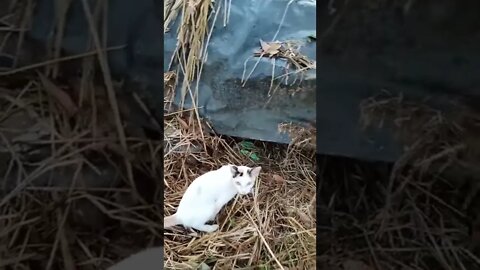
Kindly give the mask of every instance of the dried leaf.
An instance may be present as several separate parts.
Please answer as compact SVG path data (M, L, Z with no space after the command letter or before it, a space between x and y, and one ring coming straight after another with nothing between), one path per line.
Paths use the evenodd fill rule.
M50 80L47 77L40 73L38 73L44 87L47 92L57 100L60 104L67 112L70 116L74 115L78 110L78 108L74 102L72 100L68 94L67 94Z
M260 39L261 50L262 49L264 51L268 50L269 46L269 44Z
M311 217L310 217L304 212L299 209L296 209L294 210L302 222L302 224L308 225L312 224L313 221Z
M284 184L286 183L285 179L281 176L276 174L275 173L272 177L274 181L280 184Z
M271 57L277 55L279 52L280 47L281 49L281 44L277 42L273 42L269 43L265 42L262 40L260 40L260 43L262 51L267 55Z
M177 120L182 127L183 128L186 130L190 129L189 128L189 125L182 119L178 116L177 115Z

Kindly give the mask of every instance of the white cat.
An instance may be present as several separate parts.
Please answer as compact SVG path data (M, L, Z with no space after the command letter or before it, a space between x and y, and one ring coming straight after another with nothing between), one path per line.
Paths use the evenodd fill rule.
M214 219L221 209L227 203L238 194L244 195L250 193L260 172L261 167L252 168L245 166L237 166L228 164L216 170L205 173L194 180L187 189L182 198L175 214L164 218L164 228L168 228L177 225L183 225L184 227L193 228L205 232L214 232L220 227L216 224L212 225L205 224L206 222Z

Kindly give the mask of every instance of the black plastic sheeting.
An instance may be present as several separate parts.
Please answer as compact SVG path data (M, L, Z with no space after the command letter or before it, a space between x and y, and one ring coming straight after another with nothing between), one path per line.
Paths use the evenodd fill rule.
M466 100L478 108L480 91L480 18L478 14L480 7L480 1L473 0L459 1L436 0L414 1L386 1L334 0L336 1L318 1L318 16L319 20L318 41L319 50L317 63L319 112L317 148L323 153L379 161L394 161L402 154L403 146L395 141L392 130L388 128L364 132L359 125L360 115L360 104L364 99L378 94L383 90L387 90L393 95L403 94L405 99L415 102L421 102L428 98L430 105L448 113L451 109L450 100Z
M387 129L364 132L359 125L360 112L359 105L363 99L379 94L384 88L395 95L401 93L408 99L420 102L428 97L432 105L444 110L450 110L449 101L461 98L477 104L480 85L480 18L477 13L480 8L480 1L474 0L457 1L441 0L409 1L366 1L360 0L292 1L276 40L305 39L316 31L316 6L319 20L318 43L306 43L302 52L312 59L317 58L318 86L313 73L299 86L286 87L274 95L269 105L265 106L271 73L271 62L263 59L244 88L240 83L245 61L259 46L259 40L270 41L278 29L288 1L251 0L247 1L233 1L228 25L223 27L223 14L219 15L200 82L200 113L212 123L216 133L269 141L288 142L288 136L277 133L277 124L281 122L316 123L318 128L317 152L370 160L393 161L401 155L403 147L393 139L392 131ZM127 45L126 49L108 53L111 67L115 74L142 86L132 88L147 100L149 106L161 114L163 107L163 71L161 67L167 66L176 43L175 25L162 42L162 14L159 7L164 2L148 0L136 0L134 6L130 0L109 0L108 46ZM75 1L69 12L64 47L67 53L84 53L88 30L80 1ZM31 37L45 43L52 37L54 22L54 0L38 0L36 16ZM303 90L293 97L288 93L298 87ZM275 74L283 72L279 62ZM317 105L319 118L315 118L315 105ZM248 68L253 67L254 61L248 61ZM319 105L314 103L318 94ZM318 57L314 50L319 46Z
M113 76L118 79L123 79L125 83L123 88L119 90L119 95L126 98L127 102L132 99L127 95L135 91L152 111L153 115L161 119L163 112L163 41L162 37L163 27L163 2L150 0L117 0L101 1L89 0L89 5L92 12L98 4L108 2L107 23L107 48L123 46L123 49L109 50L107 54L109 65ZM62 41L62 48L65 54L72 55L93 51L95 47L89 47L90 30L85 15L82 0L71 1L66 18L64 33ZM36 0L32 30L28 33L28 37L39 44L44 45L51 43L54 37L56 18L55 0ZM138 112L127 116L131 118L126 120L150 128L148 118L141 113L141 109L135 108L135 102L133 102L131 110ZM103 33L99 27L99 36Z
M121 75L134 79L141 70L146 69L144 76L148 76L151 83L158 83L158 77L153 80L154 76L162 75L161 68L163 63L162 42L162 29L163 23L161 9L158 5L161 1L143 0L136 0L133 5L131 0L109 0L108 4L107 47L112 47L125 45L125 49L108 52L108 58L112 74ZM62 49L69 54L79 54L94 49L88 47L90 36L90 30L84 12L82 1L71 1L66 18L64 34L62 41ZM37 0L34 15L34 21L32 25L32 29L29 33L30 37L45 44L54 38L54 34L56 22L56 16L55 0ZM92 11L98 4L106 1L90 1L89 5ZM102 34L101 28L97 31Z
M253 1L232 1L228 26L223 26L223 7L218 17L208 50L208 55L199 84L199 113L210 122L217 133L237 137L284 143L289 143L288 135L278 133L278 123L291 122L301 124L315 124L315 74L314 70L301 84L281 87L267 103L272 71L272 60L262 60L246 85L242 87L240 82L244 69L244 61L259 49L260 40L271 41L281 24L283 15L289 1L251 0ZM165 36L164 51L162 44L163 21L159 6L162 1L138 0L110 0L108 4L108 46L128 45L125 49L107 53L113 74L144 86L134 90L147 100L149 107L156 109L157 113L163 113L163 72L167 68L176 44L176 23ZM306 43L301 52L314 61L316 52L315 42L308 42L308 36L316 36L316 18L315 1L295 1L290 4L276 40L302 40ZM74 1L69 10L63 43L65 51L72 54L85 52L90 30L85 18L81 1ZM31 37L44 43L52 36L55 23L54 0L39 0L37 6ZM276 61L275 74L280 76L285 65L282 61ZM251 69L256 61L250 61L246 67ZM292 96L291 92L297 89L302 89ZM224 4L224 1L218 1L215 5ZM186 108L192 103L187 99ZM92 8L96 1L90 1Z
M276 40L281 41L292 40L305 41L300 53L315 61L316 53L316 42L309 42L309 36L316 36L316 12L315 1L294 1L287 7L289 1L253 0L250 1L232 1L228 23L224 27L224 9L220 9L208 48L208 58L204 65L199 84L198 106L200 114L206 117L217 133L238 137L267 141L285 143L289 142L288 136L278 132L278 125L283 122L290 122L298 124L315 124L316 116L315 87L315 73L313 69L300 84L287 85L272 93L270 102L268 95L272 73L273 62L265 57L261 60L244 87L241 81L244 71L247 75L255 64L257 57L248 61L245 69L245 61L260 49L260 40L271 41L280 27ZM164 64L166 72L177 42L176 36L177 22L165 36L165 53ZM277 60L274 75L278 76L284 73L285 62ZM191 108L191 99L187 96L186 106ZM181 95L177 94L175 104L180 104ZM302 89L296 94L290 95L296 89Z

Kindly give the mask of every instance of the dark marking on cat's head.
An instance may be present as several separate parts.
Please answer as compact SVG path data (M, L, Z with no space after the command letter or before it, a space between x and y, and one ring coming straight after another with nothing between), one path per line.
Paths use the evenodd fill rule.
M240 175L241 177L243 173L239 172L238 167L234 165L231 165L231 170L233 178L234 178Z

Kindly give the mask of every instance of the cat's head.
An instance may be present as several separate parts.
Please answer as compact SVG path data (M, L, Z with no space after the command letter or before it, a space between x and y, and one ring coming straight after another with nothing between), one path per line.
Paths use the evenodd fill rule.
M230 165L230 170L232 174L232 179L233 183L239 194L244 195L252 192L255 182L260 172L261 167L256 167L252 168L245 166L240 166Z

